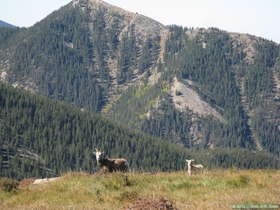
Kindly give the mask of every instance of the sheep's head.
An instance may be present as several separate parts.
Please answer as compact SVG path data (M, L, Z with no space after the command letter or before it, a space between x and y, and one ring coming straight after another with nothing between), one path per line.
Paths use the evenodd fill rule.
M189 166L194 160L195 159L188 160L187 158L186 161Z
M100 150L96 149L95 150L95 154L97 162L100 158L102 154L103 154L105 153Z

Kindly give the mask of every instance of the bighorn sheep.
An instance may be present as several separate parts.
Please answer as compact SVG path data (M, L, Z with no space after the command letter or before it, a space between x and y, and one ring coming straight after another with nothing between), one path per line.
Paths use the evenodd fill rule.
M186 160L187 164L188 174L191 175L191 171L194 169L195 170L199 170L197 169L202 170L203 169L203 165L201 164L195 164L191 163L194 162L194 159L188 160L187 158Z
M103 171L114 172L120 171L121 172L127 172L128 170L128 164L127 160L122 158L123 159L115 159L107 158L104 156L104 152L99 151L101 150L96 149L95 155L96 157L97 163L101 168Z

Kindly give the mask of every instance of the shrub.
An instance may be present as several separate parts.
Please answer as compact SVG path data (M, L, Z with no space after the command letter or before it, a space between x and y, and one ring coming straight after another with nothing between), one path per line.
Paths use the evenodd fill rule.
M130 201L135 200L138 198L138 193L135 191L123 191L125 192L121 192L120 195L119 200L123 201L126 200Z
M234 187L244 187L248 185L250 181L250 178L246 176L242 175L240 176L236 179L230 180L226 182L227 184L228 185Z
M0 189L6 192L13 192L17 190L19 185L19 182L15 180L7 178L1 178L0 181Z
M119 174L112 174L110 181L109 179L104 181L103 184L106 189L113 190L117 190L121 189L125 187L128 187L133 185L133 181L130 180L127 175Z

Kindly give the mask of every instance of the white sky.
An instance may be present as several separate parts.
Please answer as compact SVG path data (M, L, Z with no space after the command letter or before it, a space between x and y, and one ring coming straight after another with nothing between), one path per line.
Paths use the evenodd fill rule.
M104 0L110 3L116 5L130 11L139 13L152 18L166 25L173 24L189 27L214 27L233 32L247 33L263 37L280 43L280 0ZM0 11L0 20L19 26L30 26L44 18L53 11L70 2L70 0L2 0Z

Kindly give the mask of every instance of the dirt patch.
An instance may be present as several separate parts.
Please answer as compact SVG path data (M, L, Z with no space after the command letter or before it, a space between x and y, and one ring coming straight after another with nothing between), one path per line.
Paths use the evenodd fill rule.
M21 180L19 184L19 188L22 189L27 187L31 185L32 183L33 185L33 182L37 179L35 178L28 178Z
M177 208L175 207L173 202L165 198L161 197L161 198L152 199L148 198L142 198L137 200L128 206L123 209L127 210L177 210Z

